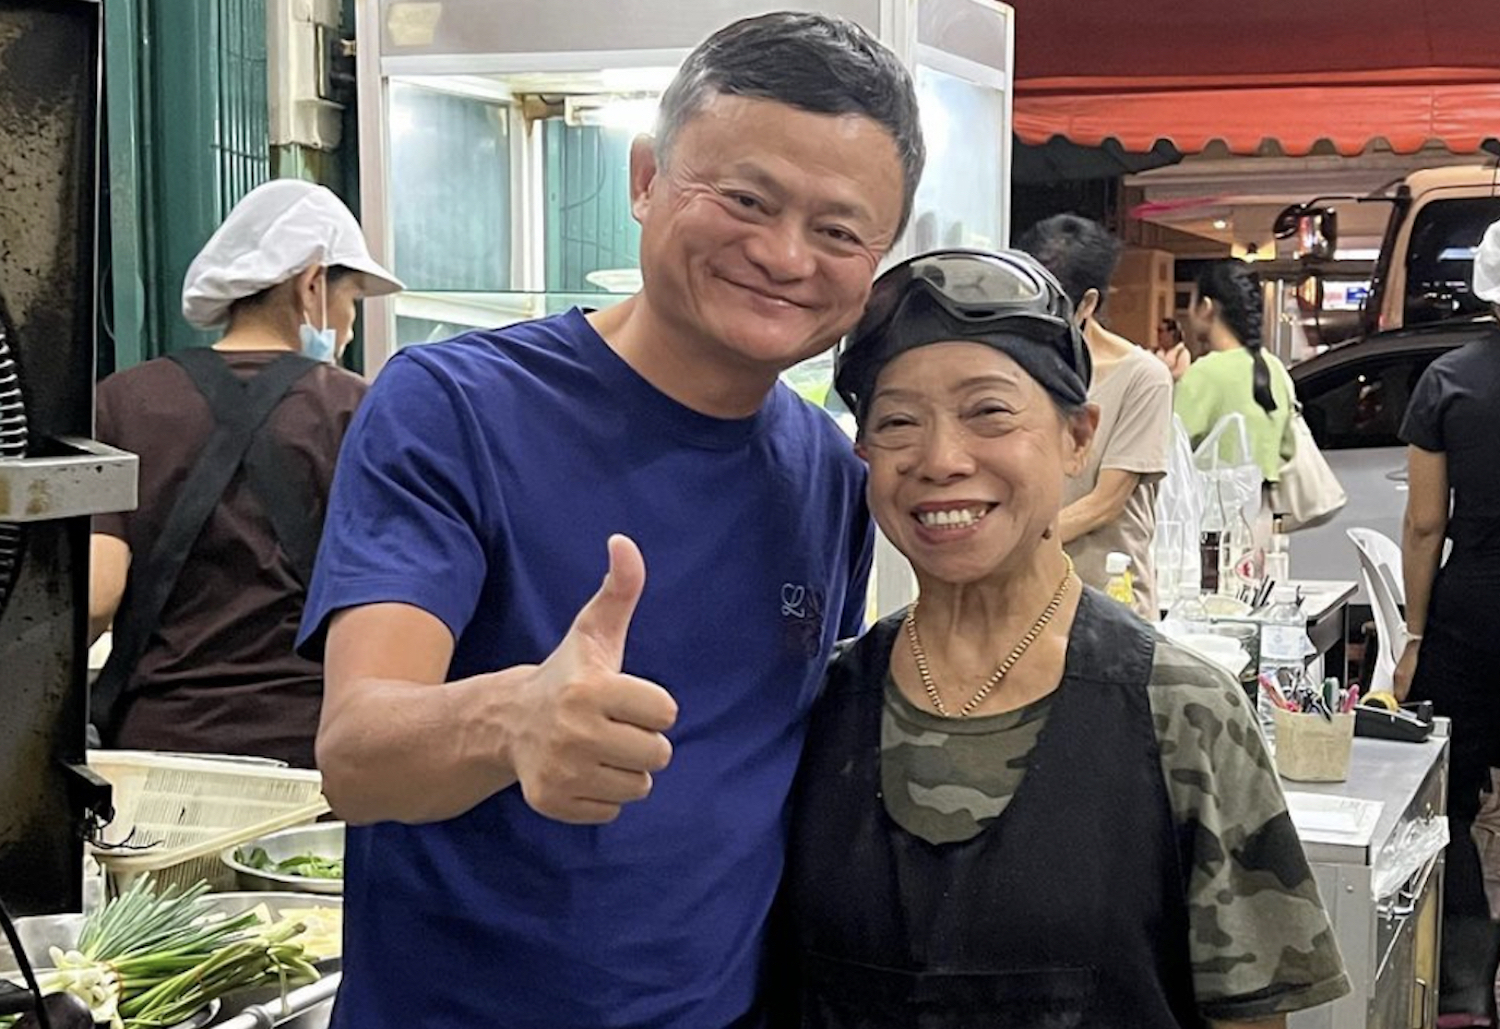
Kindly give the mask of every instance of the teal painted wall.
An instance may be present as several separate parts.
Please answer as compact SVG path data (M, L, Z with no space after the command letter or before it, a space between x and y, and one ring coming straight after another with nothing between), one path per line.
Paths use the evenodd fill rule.
M106 132L105 148L108 171L108 240L103 266L105 338L113 340L114 365L121 368L171 351L212 341L215 335L192 330L180 316L181 284L188 265L236 200L271 176L266 57L265 0L105 0Z

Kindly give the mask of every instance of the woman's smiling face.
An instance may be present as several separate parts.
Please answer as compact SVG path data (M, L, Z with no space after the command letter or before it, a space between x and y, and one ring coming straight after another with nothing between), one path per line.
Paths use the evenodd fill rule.
M1006 569L1024 568L1060 511L1065 477L1080 471L1094 428L1089 415L1064 416L1045 389L1011 358L988 344L948 341L905 351L882 369L859 439L859 450L870 466L869 500L872 513L889 539L922 573L952 584L978 582Z

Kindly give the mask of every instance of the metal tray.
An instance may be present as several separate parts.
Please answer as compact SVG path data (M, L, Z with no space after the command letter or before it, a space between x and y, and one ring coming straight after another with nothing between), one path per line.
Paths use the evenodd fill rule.
M324 858L343 858L345 853L345 825L341 822L325 822L278 831L225 850L221 855L222 861L235 872L239 885L246 889L306 893L341 896L343 892L343 879L319 879L278 873L251 868L235 859L238 851L262 847L273 860L280 861L299 855L311 853Z

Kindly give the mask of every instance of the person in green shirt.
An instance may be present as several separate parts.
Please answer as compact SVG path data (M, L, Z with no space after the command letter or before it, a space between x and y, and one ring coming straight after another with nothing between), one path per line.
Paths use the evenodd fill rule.
M1198 299L1189 312L1189 328L1209 350L1190 366L1176 386L1174 408L1195 448L1227 414L1238 413L1244 415L1252 456L1266 483L1276 483L1282 464L1290 457L1293 438L1288 428L1295 398L1289 374L1274 354L1264 352L1262 334L1262 299L1258 277L1242 262L1234 260L1211 264L1198 278ZM1236 460L1237 440L1221 440L1221 455L1227 460Z

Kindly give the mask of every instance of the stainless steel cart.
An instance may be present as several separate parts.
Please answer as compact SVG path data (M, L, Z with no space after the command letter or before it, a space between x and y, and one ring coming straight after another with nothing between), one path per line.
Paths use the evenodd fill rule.
M1367 844L1339 844L1304 838L1304 844L1354 987L1353 992L1335 1003L1295 1015L1288 1021L1291 1029L1401 1029L1434 1025L1436 1016L1443 860L1443 851L1430 842L1433 820L1446 816L1448 744L1442 719L1438 734L1420 744L1356 738L1348 780L1339 784L1283 783L1289 791L1381 801L1384 806Z

